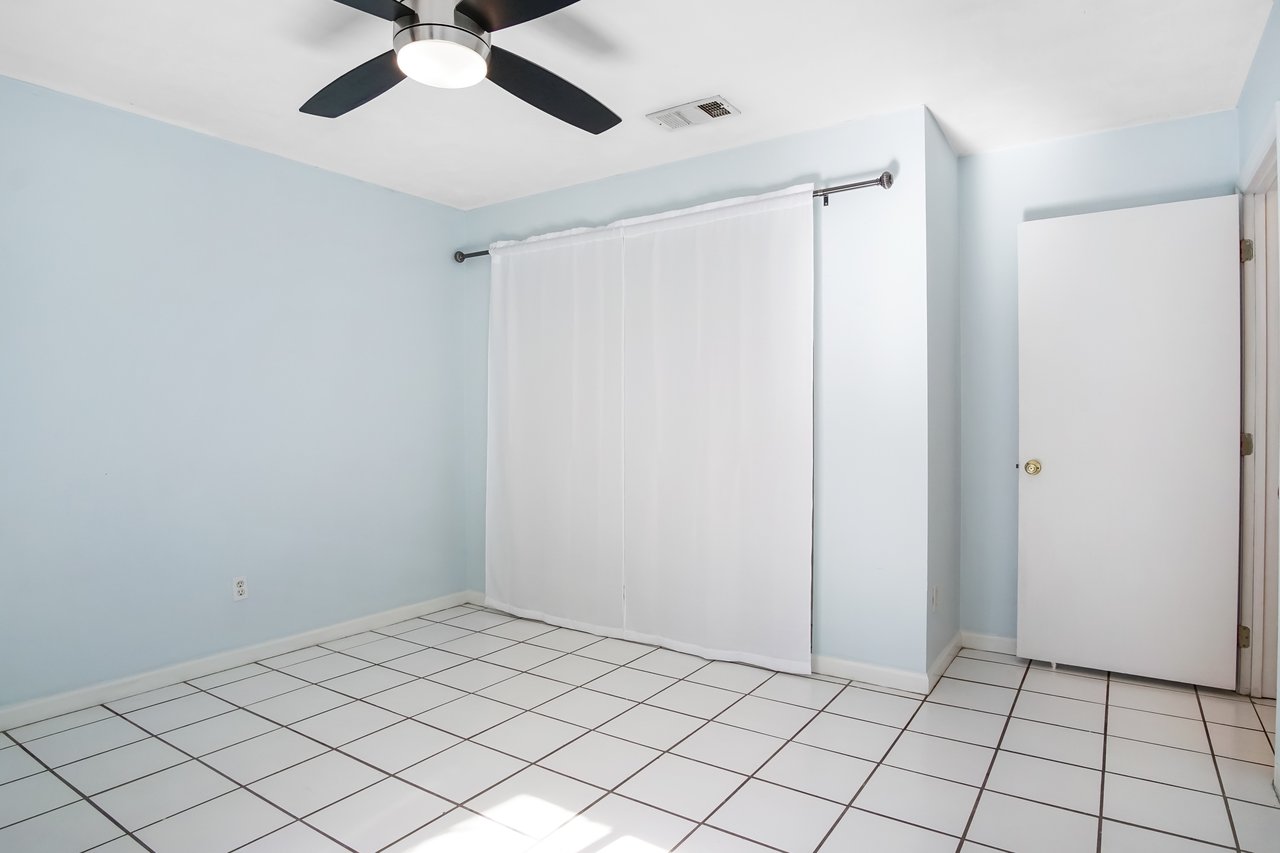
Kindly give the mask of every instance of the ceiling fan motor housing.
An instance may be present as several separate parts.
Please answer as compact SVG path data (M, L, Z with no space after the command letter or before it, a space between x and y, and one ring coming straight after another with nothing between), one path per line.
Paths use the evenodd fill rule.
M402 0L403 4L414 11L415 15L397 19L394 23L393 46L398 54L408 44L420 41L447 41L474 51L487 63L491 52L490 34L479 24L457 10L457 0Z

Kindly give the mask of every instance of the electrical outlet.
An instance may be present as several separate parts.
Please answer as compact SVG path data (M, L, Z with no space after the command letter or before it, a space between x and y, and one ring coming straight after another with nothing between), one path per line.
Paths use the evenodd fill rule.
M239 601L248 598L248 593L247 580L243 577L233 579L233 600Z

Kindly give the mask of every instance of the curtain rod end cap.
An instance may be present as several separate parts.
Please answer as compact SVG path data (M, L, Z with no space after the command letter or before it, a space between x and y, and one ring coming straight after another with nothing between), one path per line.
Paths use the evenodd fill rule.
M879 184L886 190L891 188L894 183L894 177L891 172L885 170L880 177Z
M465 254L460 250L454 253L452 257L456 263L461 264L465 262L466 258Z

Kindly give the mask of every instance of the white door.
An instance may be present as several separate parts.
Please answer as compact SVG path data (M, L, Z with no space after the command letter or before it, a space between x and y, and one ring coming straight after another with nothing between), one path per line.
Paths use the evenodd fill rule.
M1023 223L1019 235L1019 428L1020 434L1018 655L1040 660L1230 689L1235 688L1238 593L1240 367L1239 200L1225 197Z

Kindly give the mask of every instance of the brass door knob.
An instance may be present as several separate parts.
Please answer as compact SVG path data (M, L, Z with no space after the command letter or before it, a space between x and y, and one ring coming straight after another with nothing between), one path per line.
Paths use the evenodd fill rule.
M1042 469L1041 461L1034 459L1026 461L1023 467L1024 471L1029 475L1034 476L1038 475Z

